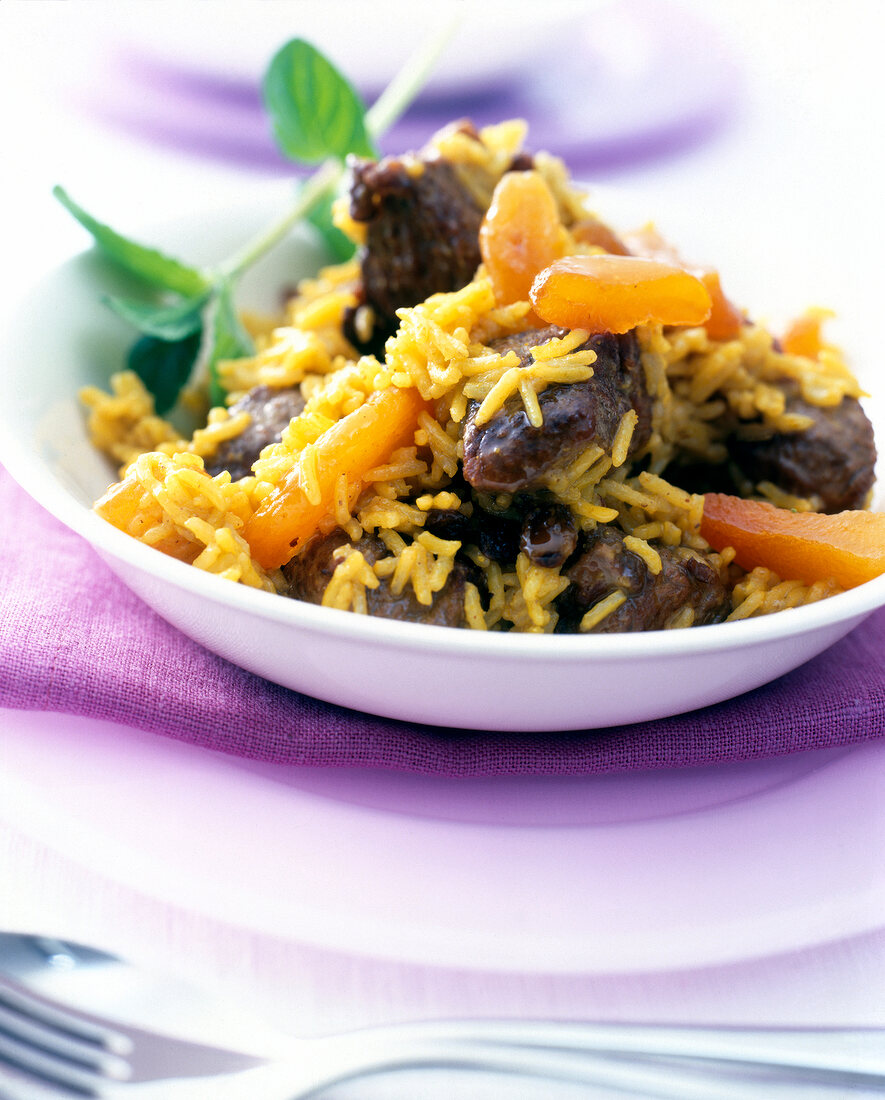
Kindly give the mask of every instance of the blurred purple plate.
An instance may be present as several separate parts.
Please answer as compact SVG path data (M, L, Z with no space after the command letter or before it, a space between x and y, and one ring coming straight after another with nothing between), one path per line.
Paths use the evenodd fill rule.
M432 9L416 7L412 0L386 0L372 5L359 0L277 0L259 3L254 0L228 0L222 5L184 5L167 7L159 19L153 6L105 6L100 12L82 13L111 47L138 52L182 71L257 83L271 57L283 43L294 36L304 37L326 53L355 84L369 92L379 92L411 53L455 19L458 23L451 44L428 79L427 89L438 95L484 89L509 78L515 66L526 66L532 56L573 40L574 28L596 9L609 6L613 0L547 0L543 7L510 3L506 0L487 0L481 5L468 5L459 0L436 0Z
M351 769L306 769L250 763L122 727L60 715L3 711L0 715L0 813L12 826L94 871L166 903L268 935L329 949L427 965L516 972L632 972L730 962L819 944L879 927L885 904L885 868L876 839L885 833L885 742L725 766L577 778L448 779Z
M419 100L382 143L388 153L421 147L433 131L455 118L468 116L481 125L521 116L530 122L532 148L554 151L578 171L595 175L680 152L710 138L731 119L742 88L739 64L713 27L689 9L659 0L628 0L578 4L566 0L540 9L510 4L472 5ZM187 155L274 173L293 173L272 142L260 98L260 78L269 59L285 39L299 33L329 52L370 102L428 32L396 4L338 6L346 15L332 23L327 5L261 4L262 19L254 20L255 5L232 4L213 9L212 36L192 14L206 9L190 7L165 20L130 19L130 8L95 30L106 44L88 78L78 74L87 113L147 142Z

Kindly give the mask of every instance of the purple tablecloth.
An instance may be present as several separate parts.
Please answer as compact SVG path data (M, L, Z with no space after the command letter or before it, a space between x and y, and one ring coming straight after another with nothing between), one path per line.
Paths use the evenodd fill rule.
M631 769L708 764L853 743L885 733L885 611L879 611L841 642L799 670L736 700L670 719L594 731L547 734L480 733L419 726L352 712L274 685L219 658L179 633L131 594L84 542L33 502L0 467L0 706L61 712L112 720L198 745L256 759L293 764L374 766L459 776L502 774L588 774Z

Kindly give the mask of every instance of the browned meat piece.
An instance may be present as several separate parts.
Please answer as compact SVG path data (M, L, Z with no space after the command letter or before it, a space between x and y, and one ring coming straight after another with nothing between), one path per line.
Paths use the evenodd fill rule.
M661 573L653 575L643 560L624 546L623 537L611 528L600 527L586 537L578 557L563 574L572 582L556 603L561 618L556 629L560 632L577 632L582 618L589 609L612 592L622 591L627 598L621 606L606 616L591 633L620 633L663 629L674 614L689 605L695 611L694 626L722 621L730 609L729 595L716 570L708 563L685 552L663 546L657 547L662 563Z
M513 566L521 550L535 563L550 568L559 568L571 555L577 546L577 534L570 510L564 505L528 494L515 497L504 513L486 510L491 503L487 495L479 494L473 497L471 515L466 515L459 510L434 508L427 512L424 526L427 531L441 538L460 541L463 546L475 545L488 558L509 567ZM462 499L470 499L470 488L458 477L448 487ZM478 583L482 587L482 577Z
M597 354L593 377L585 382L549 385L538 395L544 421L539 429L530 424L518 395L512 396L492 419L478 428L474 421L478 403L471 403L465 422L463 471L466 479L476 490L491 492L534 490L543 487L546 475L566 465L593 442L609 450L623 414L633 407L639 416L630 447L631 455L643 446L649 438L651 423L651 402L646 387L635 334L619 336L604 334L592 336L581 348L592 348ZM496 342L491 346L503 353L515 349L524 364L530 360L529 348L565 331L552 325L546 329L532 330Z
M361 350L382 354L384 342L397 329L396 309L419 303L435 293L453 291L470 282L480 262L478 235L484 209L450 164L442 159L408 160L387 157L379 162L362 161L352 162L351 218L367 226L367 240L361 256L362 303L370 308L373 323L370 337L355 323L356 311L351 312L345 323L345 334Z
M336 528L328 536L315 536L301 552L283 566L282 571L288 583L291 597L311 603L319 604L337 564L333 557L334 551L349 541L345 532ZM374 539L359 547L371 564L387 552L380 540Z
M398 597L392 593L387 582L383 580L378 588L367 592L369 614L382 617L441 626L456 627L465 626L464 599L466 582L469 578L469 568L462 562L456 561L446 584L441 591L434 594L432 605L428 607L418 602L411 586L407 585Z
M224 470L229 470L234 481L250 475L252 466L265 446L279 441L282 433L292 418L300 414L306 402L299 388L278 389L267 386L259 386L252 389L230 408L231 415L245 410L251 417L251 422L239 435L221 443L215 455L206 464L207 471L213 476Z
M857 400L847 397L836 407L811 406L799 397L795 383L788 383L786 411L811 417L815 424L801 432L776 434L765 440L742 441L738 436L729 446L730 456L745 477L754 484L766 480L793 495L805 498L819 497L821 511L830 513L863 507L874 480L876 450L872 425Z
M465 625L464 614L465 583L470 577L468 566L457 560L447 582L441 591L434 594L433 603L429 607L418 602L409 583L399 596L391 592L389 582L383 579L378 588L366 591L369 615L434 625L457 627ZM314 538L306 548L282 569L289 584L289 594L294 598L317 604L321 603L323 594L337 564L333 552L349 540L343 531L336 529L327 536ZM387 555L386 546L375 536L366 536L354 544L370 564Z

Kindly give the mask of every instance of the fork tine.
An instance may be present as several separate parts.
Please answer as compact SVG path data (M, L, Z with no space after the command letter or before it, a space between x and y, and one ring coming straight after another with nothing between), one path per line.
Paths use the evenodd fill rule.
M120 1057L99 1046L70 1038L64 1033L49 1029L43 1025L31 1021L28 1017L6 1009L0 1003L0 1035L29 1045L44 1052L69 1061L112 1079L123 1080L128 1076L128 1063Z
M100 1097L102 1083L107 1083L107 1078L74 1063L63 1060L0 1033L0 1069L5 1065L27 1073L42 1080L61 1085L71 1092L91 1097Z
M0 982L0 1062L36 1077L53 1082L81 1095L99 1096L102 1082L126 1080L130 1075L129 1065L119 1053L132 1047L128 1036L83 1018L76 1013L47 1003L28 993Z
M128 1036L120 1032L85 1018L75 1012L47 1002L29 993L0 981L0 1006L28 1019L34 1023L64 1034L83 1043L93 1044L103 1050L124 1057L132 1051L132 1042Z

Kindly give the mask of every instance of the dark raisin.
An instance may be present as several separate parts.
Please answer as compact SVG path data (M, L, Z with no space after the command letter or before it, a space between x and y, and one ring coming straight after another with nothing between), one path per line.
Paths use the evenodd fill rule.
M456 509L446 509L432 508L427 513L424 526L427 531L439 538L453 541L459 541L463 544L475 541L471 518Z
M515 561L519 548L520 525L515 521L498 517L486 513L481 515L478 542L479 548L484 555L494 561L507 563Z
M560 568L575 550L577 545L577 532L569 509L560 504L552 503L539 506L528 513L525 517L520 535L520 548L534 564L548 568Z

